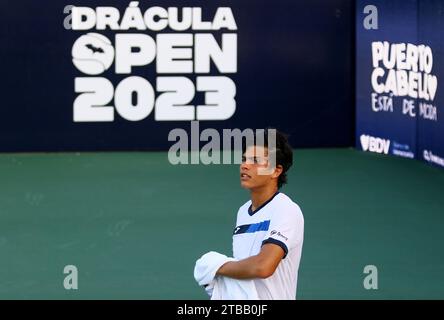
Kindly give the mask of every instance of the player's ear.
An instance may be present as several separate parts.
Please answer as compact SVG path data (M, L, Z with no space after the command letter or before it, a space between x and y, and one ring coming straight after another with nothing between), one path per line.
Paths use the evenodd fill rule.
M277 165L275 169L274 170L273 175L272 173L272 178L278 178L283 171L283 166L281 165Z

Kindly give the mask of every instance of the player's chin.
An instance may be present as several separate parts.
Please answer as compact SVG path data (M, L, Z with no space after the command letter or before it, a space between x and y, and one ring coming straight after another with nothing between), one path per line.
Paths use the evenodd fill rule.
M241 179L240 183L241 187L245 189L251 189L252 187L251 183L248 182L250 181L242 181Z

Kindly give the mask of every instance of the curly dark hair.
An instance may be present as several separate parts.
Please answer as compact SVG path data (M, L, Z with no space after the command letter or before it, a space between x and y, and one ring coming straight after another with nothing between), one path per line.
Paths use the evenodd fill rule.
M274 128L269 127L269 128L257 130L255 131L255 135L254 139L256 144L258 134L260 134L261 138L264 142L264 147L269 147L268 139L270 130L274 130L276 134L276 141L274 150L268 150L269 154L275 153L276 166L281 165L283 170L278 179L278 187L279 189L288 182L287 173L293 163L293 153L292 148L288 141L288 135L281 132ZM243 147L243 154L245 151L247 146L244 142Z

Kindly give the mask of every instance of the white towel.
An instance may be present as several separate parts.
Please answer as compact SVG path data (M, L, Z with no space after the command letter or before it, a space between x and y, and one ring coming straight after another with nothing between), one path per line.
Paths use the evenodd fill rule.
M200 259L196 261L194 272L194 277L200 286L204 286L207 293L208 293L212 300L257 300L258 297L255 285L253 280L239 280L227 277L216 275L217 270L225 263L231 261L235 261L235 259L213 251L204 254Z

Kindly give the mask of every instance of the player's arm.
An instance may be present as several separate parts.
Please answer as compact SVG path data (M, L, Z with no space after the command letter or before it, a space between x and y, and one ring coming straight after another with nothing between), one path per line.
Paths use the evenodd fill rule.
M281 260L284 258L285 254L284 250L279 245L268 243L263 245L259 254L239 261L231 261L226 263L220 267L216 274L232 278L239 279L267 278L273 274Z

